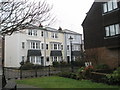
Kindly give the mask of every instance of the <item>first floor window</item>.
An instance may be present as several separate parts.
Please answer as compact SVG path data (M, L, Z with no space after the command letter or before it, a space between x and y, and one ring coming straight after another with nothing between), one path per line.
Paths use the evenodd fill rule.
M40 42L38 41L39 42L34 41L30 41L30 49L40 49Z
M48 51L48 44L46 44L46 48Z
M61 45L61 50L63 50L63 45Z
M44 49L44 44L42 42L41 47L41 49Z
M119 24L113 24L115 25L110 25L105 27L106 36L112 36L120 34L120 29Z
M57 50L57 44L54 44L54 50Z

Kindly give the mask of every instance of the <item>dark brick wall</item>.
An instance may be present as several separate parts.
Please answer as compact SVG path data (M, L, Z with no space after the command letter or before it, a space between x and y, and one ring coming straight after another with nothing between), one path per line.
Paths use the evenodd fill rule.
M84 38L85 44L84 42L85 48L85 49L94 48L107 46L111 45L109 46L115 45L120 46L120 41L119 43L120 35L117 35L117 37L114 37L105 39L105 32L104 27L108 25L115 24L117 23L120 24L120 8L117 9L105 14L103 14L102 2L94 2L91 8L87 14L86 18L85 19L82 24L83 28ZM120 7L120 1L118 4L119 6Z
M118 3L118 8L114 10L113 10L110 12L103 14L103 10L102 6L103 2L94 2L91 8L87 14L87 15L82 24L83 28L84 37L84 41L85 49L87 57L87 61L92 61L94 65L102 63L104 64L108 64L110 67L111 68L115 68L119 66L120 64L120 34L115 36L110 37L106 37L105 34L105 32L104 27L109 25L116 24L120 24L120 0ZM94 55L95 54L97 55Z
M119 66L120 64L120 57L119 59L120 52L120 48L118 49L109 49L105 47L102 47L100 48L87 49L86 52L87 53L89 53L90 52L91 54L91 50L93 52L95 56L98 55L97 59L96 57L97 61L93 60L96 59L94 57L89 55L89 57L92 57L87 59L89 60L87 61L91 61L93 64L94 65L101 64L105 64L109 65L110 68L113 69ZM93 55L92 53L91 55ZM94 53L95 52L97 53Z

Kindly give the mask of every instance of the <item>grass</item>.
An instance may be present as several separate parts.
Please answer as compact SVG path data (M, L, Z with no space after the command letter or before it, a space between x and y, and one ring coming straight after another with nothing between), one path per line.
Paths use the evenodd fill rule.
M50 77L46 77L34 78L30 79L16 80L17 84L22 84L29 85L40 88L120 88L120 87L116 86L108 85L100 83L95 83L88 80L77 80L66 78L56 76L52 76Z

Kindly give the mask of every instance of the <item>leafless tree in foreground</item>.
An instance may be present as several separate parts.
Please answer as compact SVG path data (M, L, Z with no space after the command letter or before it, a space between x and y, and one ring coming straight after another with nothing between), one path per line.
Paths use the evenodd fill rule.
M44 22L48 22L45 24L48 25L56 19L52 18L50 11L51 11L52 7L53 6L51 6L44 1L45 2L37 2L39 3L32 2L28 2L28 0L4 0L0 2L0 33L5 35L8 34L6 35L11 35L14 31L18 31L24 29L25 29L28 24L32 24L35 23L40 24Z

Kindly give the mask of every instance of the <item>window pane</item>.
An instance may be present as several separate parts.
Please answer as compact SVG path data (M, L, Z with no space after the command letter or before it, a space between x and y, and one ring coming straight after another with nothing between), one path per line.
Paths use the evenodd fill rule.
M61 45L61 50L63 50L63 45Z
M108 11L111 11L113 9L112 6L112 1L108 1Z
M42 42L41 47L41 49L44 49L44 44Z
M110 32L111 36L115 35L115 30L114 25L111 25L110 28Z
M23 41L22 43L22 47L24 50L25 46L25 43Z
M51 44L51 50L53 50L53 44Z
M110 36L109 31L109 27L105 27L106 35L106 36Z
M43 37L44 36L44 32L42 30L41 32L41 36Z
M69 50L69 45L67 45L67 50Z
M35 42L33 42L33 47L31 48L35 49Z
M113 9L114 9L118 8L117 1L118 0L113 0Z
M119 24L117 24L115 25L116 33L116 34L120 34L120 29Z
M54 44L54 48L56 51L57 47L57 44Z
M103 5L103 9L104 13L107 12L107 3L104 3Z
M46 49L48 49L48 44L46 44Z
M54 57L54 61L57 61L57 57Z

